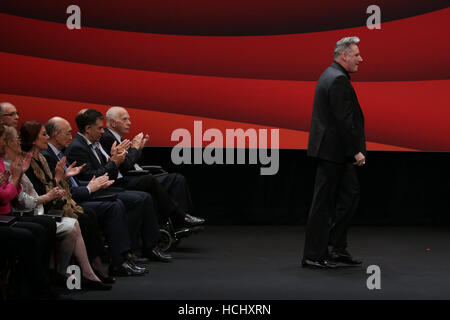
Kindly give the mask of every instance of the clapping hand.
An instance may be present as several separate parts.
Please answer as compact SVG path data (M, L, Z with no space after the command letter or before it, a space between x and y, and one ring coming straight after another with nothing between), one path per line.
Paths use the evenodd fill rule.
M119 152L124 151L128 151L128 149L132 146L132 142L130 140L126 139L124 140L118 145L117 146L117 151Z
M147 143L149 139L149 135L147 133L144 138L142 140L141 144L139 148L139 150L142 150L143 148Z
M48 196L48 201L51 201L56 199L60 199L65 196L66 193L65 190L58 187L56 187L50 190L50 191L46 193L47 198Z
M64 156L58 161L56 166L55 169L55 179L58 184L62 179L63 179L65 175L66 157Z
M119 145L118 147L116 142L115 140L111 148L111 155L110 160L115 162L116 166L117 167L118 167L124 162L127 152L127 151L119 147L125 140ZM128 141L127 139L128 143L130 143L129 139Z
M18 187L20 186L21 179L23 174L23 158L20 156L19 156L11 163L10 168L11 178L11 182Z
M142 143L143 138L144 136L142 132L141 132L132 139L132 147L136 149L139 149Z
M22 168L23 173L25 173L29 168L31 163L32 155L31 153L27 153L25 157L24 159L23 157Z
M82 166L75 167L76 163L76 161L75 161L66 169L65 170L65 178L67 179L74 176L78 175L81 171L86 165L87 164L80 165Z
M97 178L94 175L93 177L87 186L91 192L94 192L108 187L114 183L114 180L109 180L108 173L105 173L105 174Z

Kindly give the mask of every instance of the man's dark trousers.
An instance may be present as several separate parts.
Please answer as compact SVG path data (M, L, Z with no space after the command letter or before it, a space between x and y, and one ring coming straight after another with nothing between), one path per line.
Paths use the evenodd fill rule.
M306 230L306 235L304 253L303 259L316 260L314 261L328 259L328 245L336 249L343 250L347 248L347 231L350 225L351 220L357 208L359 201L360 189L356 169L352 163L337 163L321 159L317 159L317 168L315 182L314 193Z

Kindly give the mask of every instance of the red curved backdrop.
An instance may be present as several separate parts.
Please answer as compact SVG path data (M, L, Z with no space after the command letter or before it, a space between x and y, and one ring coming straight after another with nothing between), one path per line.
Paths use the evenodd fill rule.
M379 2L382 18L382 30L369 30L365 25L367 4L355 2L351 12L342 10L340 19L336 18L336 6L311 7L315 23L298 10L298 2L288 1L271 15L269 8L276 2L248 0L240 9L237 1L203 8L203 14L190 12L188 1L176 1L179 23L172 25L174 17L169 8L154 1L145 2L156 6L161 14L138 15L137 3L121 1L118 9L130 8L129 12L123 11L123 19L114 20L114 11L100 10L102 2L79 2L82 14L82 30L68 30L64 22L67 16L61 2L53 7L48 0L38 9L29 1L2 2L0 6L0 101L11 101L21 111L21 121L33 119L44 121L55 115L64 116L74 125L74 116L82 107L94 107L104 112L111 104L128 107L133 122L131 135L141 131L150 133L152 145L168 146L175 144L170 140L171 132L178 128L193 129L193 120L203 120L203 129L250 128L279 128L281 148L306 148L315 82L319 75L331 62L334 43L343 36L355 35L361 38L360 49L364 62L352 79L366 118L366 132L370 150L413 150L450 151L449 107L450 89L449 37L445 36L450 18L450 9L443 6L441 1L422 2L412 1L406 11L401 10L402 1ZM225 18L243 14L250 3L258 4L254 14L243 20L241 15L234 26L227 27ZM271 16L276 22L282 12L291 12L286 18L289 23L281 28L278 23L262 24L263 19ZM321 14L335 18L321 21ZM306 19L297 21L293 12ZM360 19L355 19L355 12L360 12Z

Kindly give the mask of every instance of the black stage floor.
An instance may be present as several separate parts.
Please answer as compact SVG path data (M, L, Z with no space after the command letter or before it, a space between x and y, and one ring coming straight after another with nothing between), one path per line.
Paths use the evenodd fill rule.
M349 235L350 251L365 262L363 266L333 270L313 270L301 268L300 262L304 239L304 226L207 226L203 232L182 241L179 247L172 252L175 259L172 263L151 262L150 273L143 277L131 277L119 278L111 291L105 292L96 291L71 293L67 295L76 299L122 299L207 300L288 300L311 299L450 299L450 228L412 227L353 226ZM369 276L366 271L369 265L378 265L381 270L381 290L369 290L366 283Z

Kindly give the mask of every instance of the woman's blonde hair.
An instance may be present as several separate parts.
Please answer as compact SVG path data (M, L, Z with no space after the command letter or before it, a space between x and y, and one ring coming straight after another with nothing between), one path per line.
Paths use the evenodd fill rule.
M14 127L8 126L4 126L4 138L5 144L10 141L17 137L18 135L17 131Z

